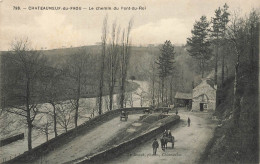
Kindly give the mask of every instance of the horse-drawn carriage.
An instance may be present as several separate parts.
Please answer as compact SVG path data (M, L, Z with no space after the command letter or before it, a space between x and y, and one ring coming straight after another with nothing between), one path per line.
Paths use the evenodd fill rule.
M128 113L124 111L122 111L120 115L120 121L122 121L122 119L125 119L126 122L128 118Z
M145 113L150 114L152 114L152 108L147 108L143 110L144 115Z
M161 112L162 110L162 113L167 113L168 114L171 109L172 108L167 107L163 107L165 108L162 108Z
M174 136L163 136L161 139L161 146L162 150L163 150L167 149L167 144L168 142L172 143L172 148L174 148L174 144L175 140Z

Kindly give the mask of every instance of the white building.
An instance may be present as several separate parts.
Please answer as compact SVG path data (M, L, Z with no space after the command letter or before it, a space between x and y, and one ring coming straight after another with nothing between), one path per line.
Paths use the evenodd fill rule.
M215 110L216 106L216 93L217 87L214 83L212 79L206 78L207 79L202 79L202 82L197 86L193 89L192 98L192 110L195 111L213 110Z

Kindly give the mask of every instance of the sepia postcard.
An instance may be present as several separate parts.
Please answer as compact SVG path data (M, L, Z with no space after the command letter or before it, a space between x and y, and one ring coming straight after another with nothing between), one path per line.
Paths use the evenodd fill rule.
M256 0L0 0L0 163L9 164L113 164L181 164L219 164L226 163L259 164L259 58L260 2Z

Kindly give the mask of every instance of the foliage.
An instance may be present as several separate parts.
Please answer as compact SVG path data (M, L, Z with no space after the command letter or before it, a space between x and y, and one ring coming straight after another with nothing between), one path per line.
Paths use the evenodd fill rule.
M187 38L187 41L188 51L191 56L199 61L200 69L201 69L202 77L204 76L204 71L206 62L210 59L211 59L211 53L209 37L209 23L207 20L206 16L202 16L200 19L200 21L196 21L194 25L192 32L191 30L192 36L191 38Z
M166 40L161 49L160 50L160 55L158 61L156 62L158 66L159 72L159 77L161 78L165 78L169 76L172 72L174 68L173 66L174 62L174 54L175 54L174 50L174 46L172 45L170 40Z

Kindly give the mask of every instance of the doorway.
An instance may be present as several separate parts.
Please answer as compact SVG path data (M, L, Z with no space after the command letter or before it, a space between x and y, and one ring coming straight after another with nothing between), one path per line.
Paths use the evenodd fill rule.
M204 109L204 104L202 103L200 103L200 111L203 111Z

